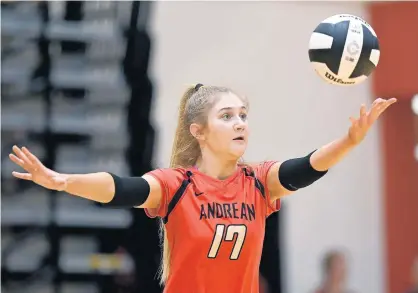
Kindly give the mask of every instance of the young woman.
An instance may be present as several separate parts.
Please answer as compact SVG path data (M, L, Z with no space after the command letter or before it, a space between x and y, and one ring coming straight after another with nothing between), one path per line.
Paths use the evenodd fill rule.
M62 174L46 168L27 148L12 147L15 154L10 154L11 160L24 169L27 173L12 172L15 177L32 181L46 188L65 192L111 206L144 208L149 217L159 217L162 223L164 243L161 277L166 293L258 293L259 267L265 228L265 219L280 208L280 198L302 188L307 187L323 176L351 150L363 140L372 124L396 99L376 99L368 112L363 104L358 118L351 118L351 125L347 133L340 138L303 157L280 162L270 161L252 165L240 163L248 142L249 130L247 118L248 110L248 101L227 88L199 84L188 89L181 100L179 118L171 160L171 168L158 169L136 178L124 178L105 172L90 174Z

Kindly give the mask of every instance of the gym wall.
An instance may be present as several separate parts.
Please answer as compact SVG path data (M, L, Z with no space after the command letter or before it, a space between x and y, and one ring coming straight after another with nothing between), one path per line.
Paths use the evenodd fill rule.
M373 96L371 90L371 80L352 88L331 86L321 81L310 66L307 51L310 34L319 22L333 14L348 13L370 19L365 6L361 3L337 2L310 3L306 2L215 2L156 2L151 33L155 39L151 71L156 85L156 99L153 116L159 135L157 140L155 166L167 166L177 119L176 109L183 91L188 84L201 83L229 86L250 97L251 107L250 112L251 140L245 159L249 161L282 160L303 155L345 134L349 126L349 115L357 115L361 103L370 103ZM343 248L349 255L350 287L359 292L384 292L384 272L382 194L382 170L380 141L378 130L380 125L376 125L362 144L320 182L283 200L281 219L282 280L285 292L311 292L321 279L320 260L326 251L333 248Z

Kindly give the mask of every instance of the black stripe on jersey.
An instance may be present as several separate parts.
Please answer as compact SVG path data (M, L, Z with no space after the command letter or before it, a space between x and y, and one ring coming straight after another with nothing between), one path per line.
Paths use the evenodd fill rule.
M348 20L334 24L328 23L322 23L318 25L314 32L326 35L333 37L332 47L328 49L309 49L309 55L310 61L313 62L324 63L334 74L338 74L339 69L341 61L341 57L343 54L345 44L348 33L349 25L350 21ZM337 34L333 33L334 30L339 32Z
M259 178L254 177L255 179L255 185L256 187L260 192L265 199L265 190L263 184L257 179Z
M164 224L165 224L168 222L168 218L170 214L181 198L184 194L188 185L190 184L190 179L188 179L183 181L181 185L178 189L175 194L171 200L168 205L168 210L166 216L162 219Z
M262 183L258 179L253 171L250 171L245 168L244 167L244 171L247 177L248 176L253 177L255 181L255 185L256 187L260 192L264 199L265 197L265 189Z
M355 78L359 77L363 75L367 76L371 74L371 73L375 68L375 64L369 60L373 49L379 50L378 40L365 25L362 25L363 33L363 43L361 52L356 66L351 74L349 78Z

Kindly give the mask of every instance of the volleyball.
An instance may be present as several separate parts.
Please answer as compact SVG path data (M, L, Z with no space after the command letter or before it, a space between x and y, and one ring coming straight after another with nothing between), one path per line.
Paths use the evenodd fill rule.
M341 86L351 86L356 85L366 80L378 65L380 54L379 44L377 36L374 30L366 21L359 17L347 14L339 14L330 17L322 21L315 29L311 35L309 43L309 58L312 65L319 76L328 83Z

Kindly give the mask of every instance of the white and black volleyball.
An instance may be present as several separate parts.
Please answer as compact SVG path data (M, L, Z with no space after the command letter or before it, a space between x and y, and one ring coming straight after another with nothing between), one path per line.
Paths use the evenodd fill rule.
M353 15L343 14L339 14L328 18L321 22L312 33L309 44L309 58L316 72L327 82L335 85L348 86L355 85L360 83L367 79L377 66L379 61L380 53L378 38L372 27L365 21L359 17Z

